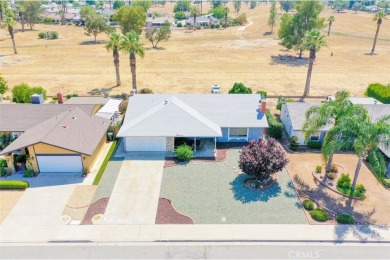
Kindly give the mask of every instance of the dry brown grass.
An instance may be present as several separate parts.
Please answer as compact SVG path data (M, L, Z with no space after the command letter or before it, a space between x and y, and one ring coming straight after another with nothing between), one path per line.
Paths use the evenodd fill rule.
M307 60L286 59L280 60L279 55L296 55L295 51L285 51L278 43L277 35L263 36L269 29L266 22L269 6L263 4L251 11L244 3L242 10L253 24L244 30L237 30L239 27L216 30L200 30L195 32L183 30L175 30L170 40L159 45L164 49L156 50L151 49L151 44L143 40L147 49L145 59L138 61L138 82L139 88L149 87L156 92L193 93L208 93L212 83L221 84L224 93L236 82L242 82L256 90L264 89L273 94L298 95L303 92L307 69ZM13 56L10 38L4 29L0 33L0 71L6 78L11 86L22 82L45 87L51 95L59 91L66 93L95 94L108 91L111 95L121 93L121 88L115 86L115 76L112 55L104 49L102 44L94 45L80 45L85 41L91 41L92 37L85 36L82 28L71 26L59 26L37 25L35 31L17 32L16 39L19 54ZM373 14L361 13L355 14L351 11L339 14L328 9L322 15L326 17L332 14L336 17L331 36L327 38L329 47L319 51L313 74L311 94L331 94L341 89L348 89L355 95L362 95L367 85L372 82L390 82L390 21L385 20L382 25L376 50L378 55L372 56L367 54L371 49L376 26L372 20ZM121 55L121 74L123 82L123 90L130 91L130 73L127 56ZM37 39L38 31L56 30L64 38L50 41ZM153 10L171 11L173 6L169 3L165 8L157 7ZM106 39L106 35L99 35L98 40Z

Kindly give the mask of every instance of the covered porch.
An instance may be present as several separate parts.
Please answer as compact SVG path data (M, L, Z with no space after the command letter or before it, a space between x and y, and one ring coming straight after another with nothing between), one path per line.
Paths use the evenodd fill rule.
M194 153L194 157L199 158L215 158L216 156L216 147L217 137L171 137L173 138L168 138L167 143L173 143L173 147L170 148L172 149L167 149L168 151L168 156L174 156L174 149L183 144L184 144L188 145L192 147Z

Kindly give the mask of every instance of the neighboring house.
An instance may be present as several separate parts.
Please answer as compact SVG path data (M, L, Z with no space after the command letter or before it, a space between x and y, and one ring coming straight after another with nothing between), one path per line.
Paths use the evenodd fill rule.
M116 117L120 113L121 109L122 100L115 99L111 99L101 107L95 115L101 117L108 119L114 122Z
M196 18L196 25L194 26L209 26L212 24L216 25L219 24L220 24L220 20L212 16L214 15L211 14L207 14L209 15L200 16ZM192 16L185 21L187 25L193 26L194 24L194 19Z
M124 141L124 150L129 151L173 151L174 147L175 138L187 138L193 140L200 140L205 139L212 140L214 152L216 142L235 142L257 140L262 137L264 128L268 127L266 116L260 110L259 95L222 94L218 95L208 94L153 94L143 95L139 94L130 97L124 122L118 134L119 137L123 137ZM265 101L262 108L265 113Z
M169 17L148 17L146 21L146 27L150 27L159 28L166 25L167 22L171 24L172 26L175 22L175 20L173 18Z
M299 140L298 141L300 145L305 145L304 135L304 131L302 131L303 125L306 119L305 113L311 106L321 105L317 103L308 103L295 102L291 103L283 103L281 109L280 118L289 137L297 136ZM361 104L365 106L372 121L375 121L382 117L386 115L390 115L390 105L382 104L379 102L375 103L375 101L371 98L351 98L351 102L357 104ZM309 141L317 141L322 142L327 132L333 125L328 125L321 129L310 137ZM390 159L390 149L382 145L378 148L380 148L385 155Z
M22 150L29 156L29 160L34 172L81 172L85 171L89 172L106 140L106 133L111 124L110 120L93 115L91 115L91 109L87 112L78 106L71 107L66 105L32 105L31 108L35 106L45 106L56 109L62 108L62 112L56 114L52 113L50 118L32 126L0 152L0 155L7 155L7 159L8 165L13 165L13 158L12 153ZM23 120L30 120L30 114L26 113ZM15 106L17 110L19 104L6 106Z
M371 104L382 104L381 102L371 97L352 97L348 99L350 100L350 102L354 104L370 105Z

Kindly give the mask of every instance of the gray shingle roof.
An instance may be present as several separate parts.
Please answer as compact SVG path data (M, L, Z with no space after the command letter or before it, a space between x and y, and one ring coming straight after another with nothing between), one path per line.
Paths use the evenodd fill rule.
M74 109L76 105L58 104L0 104L0 131L6 132L10 131L19 132L23 132L36 125L43 122L48 119L52 117L70 109ZM94 105L77 105L82 110L89 115L92 115L94 107Z
M259 113L259 95L205 94L153 94L143 95L139 94L130 98L124 123L117 136L206 136L222 136L220 127L269 127L265 115Z
M95 116L90 116L81 109L76 106L74 109L65 111L33 127L28 130L14 141L1 152L2 155L37 143L43 143L83 154L92 155L110 125L111 121L106 119Z

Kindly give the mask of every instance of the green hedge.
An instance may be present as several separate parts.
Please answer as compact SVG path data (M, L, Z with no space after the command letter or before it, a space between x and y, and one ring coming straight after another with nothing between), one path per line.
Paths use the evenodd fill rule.
M336 219L337 223L342 224L353 224L354 222L353 216L352 216L348 214L341 214L337 215Z
M114 152L118 142L117 138L113 143L108 152L97 174L93 182L93 185L98 185L108 164L109 161Z
M317 141L308 141L307 146L312 149L321 149L322 145L322 143Z
M0 189L25 189L29 187L29 183L27 181L11 180L0 180Z
M373 150L369 152L367 157L366 160L368 164L369 164L377 179L382 182L385 177L386 169L386 163L384 157L377 151L373 151Z
M313 219L319 222L324 222L328 220L329 219L329 215L327 211L324 210L319 208L317 208L311 211L311 215Z
M390 179L383 179L383 183L385 186L390 188Z
M314 209L315 206L313 201L308 199L307 199L303 201L303 207L307 210L309 211Z
M372 97L385 104L390 104L390 85L386 85L388 86L378 83L374 83L369 85L366 91L366 95L370 97Z
M266 111L266 115L269 127L268 126L267 132L269 136L274 138L277 139L281 139L283 132L283 124L276 119L271 113L268 109Z

